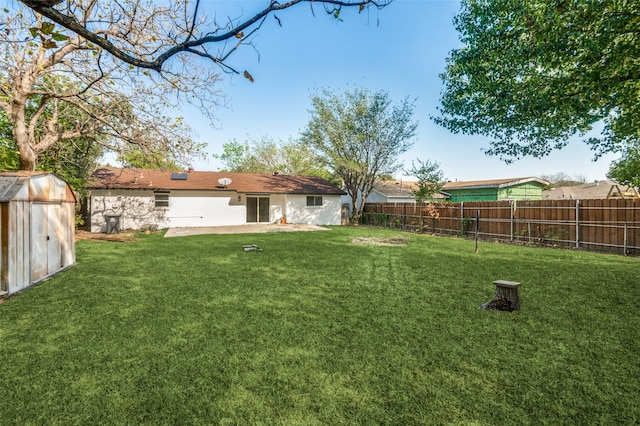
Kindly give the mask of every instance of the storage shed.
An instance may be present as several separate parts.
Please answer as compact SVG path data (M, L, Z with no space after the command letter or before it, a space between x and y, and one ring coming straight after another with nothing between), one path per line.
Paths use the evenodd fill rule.
M0 172L0 295L10 295L26 288L54 274L75 264L75 197L67 182L50 173L42 172L14 171L16 172Z

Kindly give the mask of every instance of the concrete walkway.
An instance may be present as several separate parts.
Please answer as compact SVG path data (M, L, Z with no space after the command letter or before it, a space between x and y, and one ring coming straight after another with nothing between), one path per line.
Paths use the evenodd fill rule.
M283 232L316 231L325 231L330 229L321 226L300 224L250 224L246 225L230 226L208 227L195 227L171 228L166 232L165 237L175 237L206 234L233 234Z

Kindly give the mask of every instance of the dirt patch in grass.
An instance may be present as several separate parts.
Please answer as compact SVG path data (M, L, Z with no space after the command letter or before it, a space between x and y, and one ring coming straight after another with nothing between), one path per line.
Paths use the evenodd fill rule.
M352 243L357 244L363 244L385 246L404 245L408 243L408 238L404 237L356 237L352 239Z
M75 235L75 241L84 240L106 241L117 242L133 242L138 240L133 232L124 232L116 234L92 233L87 231L81 230L76 230Z

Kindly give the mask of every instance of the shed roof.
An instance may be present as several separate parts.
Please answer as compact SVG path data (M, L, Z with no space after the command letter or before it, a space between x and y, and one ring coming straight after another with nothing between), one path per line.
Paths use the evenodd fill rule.
M54 174L49 172L33 171L6 171L0 173L0 202L8 202L12 200L20 198L25 200L49 202L54 201L60 201L75 202L76 198L67 182Z
M344 195L344 192L323 178L310 176L298 176L275 174L271 175L263 174L238 173L199 171L180 172L164 170L101 167L94 172L87 188L96 189L135 189L231 191L241 193L270 194L306 194L329 195ZM224 187L219 181L223 178L231 179L231 183Z
M525 183L534 182L540 183L542 185L548 185L548 182L535 177L525 177L523 178L512 178L488 180L466 181L447 182L442 188L444 191L466 189L495 188L503 188Z

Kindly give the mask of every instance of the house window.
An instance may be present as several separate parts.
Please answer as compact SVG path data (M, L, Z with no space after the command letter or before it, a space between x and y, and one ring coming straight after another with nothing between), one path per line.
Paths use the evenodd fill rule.
M307 201L306 205L309 206L321 206L323 205L323 201L322 196L307 196Z
M169 197L170 191L154 191L154 197L155 207L160 208L168 208L169 206Z

